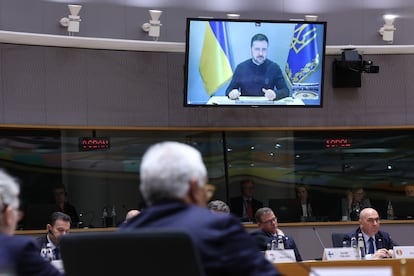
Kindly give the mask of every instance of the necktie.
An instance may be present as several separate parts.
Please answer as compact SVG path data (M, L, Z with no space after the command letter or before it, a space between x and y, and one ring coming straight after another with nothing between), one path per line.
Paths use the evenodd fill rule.
M251 200L247 200L246 203L246 214L248 218L252 219L253 217L253 212Z
M60 256L59 251L56 247L53 251L54 255L54 259L56 260L60 260Z
M374 254L374 248L373 239L371 236L368 240L368 254Z

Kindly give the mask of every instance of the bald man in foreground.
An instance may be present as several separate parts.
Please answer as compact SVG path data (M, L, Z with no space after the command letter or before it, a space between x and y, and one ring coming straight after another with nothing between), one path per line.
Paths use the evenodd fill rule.
M384 258L392 258L393 254L393 247L397 245L391 238L387 232L381 231L379 230L380 226L380 221L378 212L372 208L366 208L361 211L359 221L359 227L354 231L348 234L344 239L349 247L350 241L352 237L358 238L358 234L362 233L364 240L365 245L366 255L369 258L379 259ZM370 238L372 238L372 243L370 242Z

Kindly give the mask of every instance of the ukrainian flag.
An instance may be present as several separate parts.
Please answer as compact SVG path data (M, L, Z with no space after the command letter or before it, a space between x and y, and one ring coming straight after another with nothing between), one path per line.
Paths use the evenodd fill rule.
M317 69L320 63L320 57L318 53L317 32L316 28L313 24L297 23L295 27L286 65L285 72L291 85L295 83L299 83L306 79L310 75Z
M206 27L202 51L200 59L199 71L203 81L206 92L210 96L216 92L216 90L231 78L233 74L230 62L230 50L226 27L226 23L221 21L213 21L206 23Z

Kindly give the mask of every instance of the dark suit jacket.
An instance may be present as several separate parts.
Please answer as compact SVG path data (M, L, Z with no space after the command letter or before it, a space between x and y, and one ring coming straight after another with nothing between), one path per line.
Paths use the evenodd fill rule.
M375 236L375 244L377 249L385 248L387 249L391 249L395 246L397 246L397 245L391 238L389 234L389 233L382 231L378 231L378 232ZM361 230L358 226L358 228L350 233L349 233L344 237L344 241L346 241L348 247L349 245L350 247L350 241L352 236L357 238L359 233L361 233ZM365 247L366 249L366 244Z
M258 249L254 241L245 230L237 218L230 214L213 213L207 209L177 201L173 201L156 204L143 209L139 216L134 217L126 223L120 226L119 231L133 231L140 228L170 228L181 229L189 233L196 247L199 251L204 268L207 276L230 276L235 275L240 276L247 275L251 276L256 275L280 275L272 264L266 260L263 254Z
M275 238L271 233L266 232L262 230L257 230L255 231L250 233L250 235L256 239L257 244L262 251L266 250L268 247L272 242ZM293 249L296 259L296 261L302 261L302 258L297 247L293 238L289 236L282 236L283 241L285 250L286 249Z
M231 212L243 220L243 211L245 207L244 206L244 198L241 196L233 198L232 198L230 202L230 206ZM254 215L258 209L263 207L263 203L253 198L252 201L253 217Z
M36 240L41 250L48 247L48 243L47 234L40 236L36 238ZM59 247L56 247L54 251L52 252L53 256L52 260L59 260L61 259Z
M43 259L40 255L40 250L34 238L23 236L11 236L0 234L0 272L6 272L13 273L10 275L17 275L21 276L28 275L40 275L44 276L53 275L62 275L51 263Z

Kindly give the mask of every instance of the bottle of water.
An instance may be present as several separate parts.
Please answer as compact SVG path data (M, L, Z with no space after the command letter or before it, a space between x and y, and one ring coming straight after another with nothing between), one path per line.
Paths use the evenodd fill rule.
M279 235L278 236L277 244L277 248L278 250L282 250L286 249L284 247L283 236Z
M366 253L365 249L365 245L362 233L359 233L358 236L358 242L357 244L359 256L361 259L365 258L365 253Z
M394 212L393 207L390 200L389 202L388 200L387 211L387 219L389 220L393 220L394 218Z
M351 237L350 245L351 247L356 249L357 248L357 244L356 237L354 236Z
M115 205L113 205L111 212L112 223L112 227L115 227L116 225L116 212Z
M103 227L107 227L107 223L108 213L106 207L104 207L102 217L102 223Z
M271 250L277 250L277 242L274 238L271 242L270 249Z

